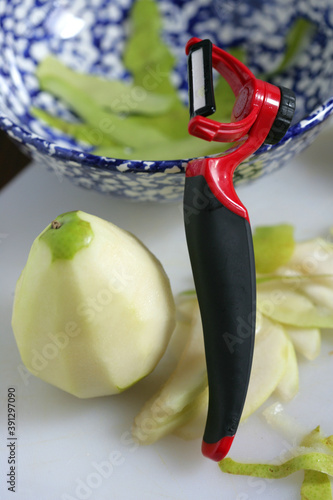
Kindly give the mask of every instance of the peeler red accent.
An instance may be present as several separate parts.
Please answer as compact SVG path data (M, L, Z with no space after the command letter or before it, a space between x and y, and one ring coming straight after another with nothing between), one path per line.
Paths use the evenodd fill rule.
M186 237L201 315L204 335L209 391L208 413L202 448L203 455L219 462L228 453L240 421L248 387L252 362L255 332L256 296L256 278L251 229L247 210L238 198L233 185L233 174L238 165L256 151L263 143L274 144L280 141L289 128L295 109L295 97L292 91L257 79L247 67L233 56L206 40L193 38L185 45L188 57L190 114L189 133L205 140L223 142L236 142L235 147L218 157L199 158L189 162L186 169L184 200L184 216ZM216 69L229 84L235 96L235 100L230 123L220 123L207 117L215 111L212 68Z

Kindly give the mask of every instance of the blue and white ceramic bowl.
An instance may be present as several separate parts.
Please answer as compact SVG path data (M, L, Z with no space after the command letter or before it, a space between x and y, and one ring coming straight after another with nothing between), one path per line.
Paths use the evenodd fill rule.
M102 75L109 78L124 78L124 70L121 57L127 34L127 16L134 0L34 0L0 0L0 126L31 155L33 159L61 176L69 177L77 185L112 195L138 201L177 201L182 198L185 169L188 159L177 159L171 161L136 161L95 156L90 149L32 117L29 112L32 102L54 113L65 114L66 110L51 96L39 91L35 72L36 66L47 54L52 53L74 69ZM173 73L181 98L187 101L186 60L183 48L190 37L210 38L212 42L224 48L243 46L246 52L248 66L257 74L268 73L278 66L286 49L286 36L297 19L302 18L311 21L313 28L307 38L302 40L287 68L272 77L271 82L293 88L297 98L297 110L293 124L280 144L270 147L264 146L236 170L235 183L256 178L282 166L311 143L333 111L333 0L157 0L164 19L163 36L178 60ZM149 19L147 19L147 34L149 34Z

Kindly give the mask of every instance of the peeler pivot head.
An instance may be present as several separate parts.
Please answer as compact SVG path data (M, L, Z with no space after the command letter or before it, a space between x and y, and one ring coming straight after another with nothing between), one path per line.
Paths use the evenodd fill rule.
M286 88L273 85L256 78L250 70L240 61L227 52L214 45L208 40L201 40L197 38L191 38L186 45L186 52L189 56L188 64L189 100L190 113L189 132L193 135L209 141L228 142L235 142L247 137L255 136L255 150L263 144L276 144L281 140L289 128L295 111L296 101L294 92ZM215 112L215 101L212 72L212 68L216 69L229 84L235 96L235 102L230 123L220 123L207 117Z

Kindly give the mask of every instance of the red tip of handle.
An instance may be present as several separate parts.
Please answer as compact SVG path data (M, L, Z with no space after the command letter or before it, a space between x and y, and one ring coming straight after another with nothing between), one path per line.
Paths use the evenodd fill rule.
M219 441L215 443L206 443L204 440L202 443L202 454L206 457L218 462L224 458L228 453L233 442L234 436L225 436Z

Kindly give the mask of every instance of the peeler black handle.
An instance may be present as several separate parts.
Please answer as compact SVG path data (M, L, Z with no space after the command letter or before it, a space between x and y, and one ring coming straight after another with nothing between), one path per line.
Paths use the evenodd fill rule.
M248 220L225 207L212 193L203 174L186 178L184 196L184 217L186 237L195 285L200 309L204 335L205 349L209 388L209 400L208 413L202 448L203 454L217 461L222 459L228 452L240 420L246 396L250 375L253 354L255 331L256 297L255 267L251 229Z

